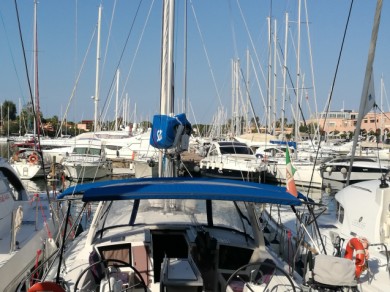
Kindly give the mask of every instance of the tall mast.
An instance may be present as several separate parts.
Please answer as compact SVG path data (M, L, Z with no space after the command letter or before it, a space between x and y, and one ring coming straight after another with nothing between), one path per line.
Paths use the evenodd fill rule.
M119 83L120 71L118 68L117 72L116 85L116 92L115 109L115 131L119 130L118 129L118 107L119 91Z
M231 107L232 115L230 129L231 127L231 134L234 135L235 123L235 97L234 90L235 82L234 84L235 76L235 62L232 58L231 63L231 85L232 105Z
M271 127L271 100L270 102L271 96L270 92L271 82L271 21L270 17L267 18L268 30L268 70L267 89L267 118L266 116L267 122L267 132L270 133Z
M277 65L277 39L277 21L278 20L274 19L274 45L273 68L273 72L274 76L273 81L273 113L272 130L272 134L275 135L276 127L276 115L277 107L276 109L277 97L277 69L276 71Z
M161 80L161 89L160 112L163 115L172 115L174 111L173 92L173 55L174 19L174 0L164 0L164 13L163 28L162 51L162 55Z
M98 129L98 111L99 91L99 78L100 58L100 43L101 23L101 19L102 5L99 6L98 17L98 25L97 42L96 71L95 86L94 107L94 131L96 132Z
M34 110L35 114L34 125L34 135L36 134L40 135L40 114L39 97L38 76L38 52L37 21L37 0L34 0L34 92L35 100L34 98L35 105Z
M283 136L283 138L285 137L284 130L285 114L285 110L286 90L286 86L287 60L287 52L288 32L288 24L289 20L288 13L286 13L285 18L285 37L284 52L284 56L283 75L283 86L282 103L281 130L281 132Z
M295 89L296 95L296 104L295 123L295 142L298 142L299 137L299 97L300 77L300 44L301 30L300 32L301 24L301 0L299 0L298 3L298 34L297 55L297 64L296 73L297 77L296 84L296 91ZM297 151L295 151L295 158L297 158Z
M385 142L384 131L384 121L383 112L381 109L381 119L380 136L380 142ZM380 108L383 109L383 94L384 88L383 73L381 76L380 97L381 97L381 103Z
M249 88L250 84L249 80L250 76L250 56L248 48L246 51L246 65L247 63L246 70L247 68L246 77L246 86L245 84L246 92L246 103L245 108L246 118L245 116L246 127L245 131L249 131L250 132L249 110L250 102ZM254 119L256 118L254 114Z
M162 40L162 54L161 77L160 107L160 115L173 115L174 111L174 94L173 87L174 83L173 58L173 54L174 48L173 44L174 32L174 14L175 4L174 0L163 0L163 17ZM167 153L165 149L164 152L159 154L159 177L165 176L172 177L173 175L173 163L170 159L164 165L164 170L162 161L163 155Z
M354 158L359 135L360 135L361 125L362 121L364 117L371 109L375 102L374 93L373 68L373 64L375 56L375 52L380 20L381 14L382 4L382 0L378 0L375 13L370 45L367 62L363 86L356 127L355 132L353 138L352 151L349 168L347 175L346 185L349 186L351 172Z
M184 57L183 64L184 68L183 81L183 87L184 105L184 112L187 113L188 111L187 91L187 40L187 0L185 0L184 3Z

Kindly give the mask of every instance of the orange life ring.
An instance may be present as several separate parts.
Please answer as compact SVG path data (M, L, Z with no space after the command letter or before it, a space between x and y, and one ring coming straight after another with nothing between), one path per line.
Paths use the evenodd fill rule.
M348 243L347 244L345 253L344 258L347 258L351 260L353 259L353 254L355 250L355 275L357 279L358 279L365 268L365 259L368 258L368 251L366 254L366 250L368 247L368 243L367 239L363 238L359 238L353 237L355 238L350 239ZM363 244L366 244L366 249Z
M30 164L34 164L37 163L38 159L38 155L35 153L33 153L29 156L28 161Z
M37 282L39 283L35 283L33 286L28 289L28 292L49 291L56 292L65 292L65 289L63 288L58 284L54 282Z

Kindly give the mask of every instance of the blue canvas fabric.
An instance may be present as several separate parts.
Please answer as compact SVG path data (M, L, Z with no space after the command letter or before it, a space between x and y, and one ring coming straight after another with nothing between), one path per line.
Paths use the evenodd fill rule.
M249 202L282 204L287 205L301 205L302 201L286 192L286 188L277 186L224 179L215 179L193 178L179 177L177 178L153 178L131 179L115 181L116 180L87 184L69 188L61 194L61 198L75 194L83 194L83 202L98 201L126 200L139 199L192 199L244 201Z
M191 129L191 125L187 119L185 113L179 114L173 117L165 115L155 115L153 118L153 122L152 129L150 137L150 144L154 147L160 149L168 149L172 147L174 143L177 132L178 125L183 125L187 131Z

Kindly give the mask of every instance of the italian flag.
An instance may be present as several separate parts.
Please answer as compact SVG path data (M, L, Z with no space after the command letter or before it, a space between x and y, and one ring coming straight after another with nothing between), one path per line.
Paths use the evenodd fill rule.
M289 147L286 147L286 184L287 192L288 192L293 195L293 196L298 197L298 193L296 187L294 179L294 174L296 171L296 170L293 166L290 159Z

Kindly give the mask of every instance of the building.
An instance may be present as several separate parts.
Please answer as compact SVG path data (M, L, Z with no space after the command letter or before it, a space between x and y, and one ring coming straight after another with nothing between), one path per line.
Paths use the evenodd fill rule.
M316 115L317 116L306 121L307 124L315 124L319 125L320 129L328 135L335 133L343 134L354 133L357 123L358 113L350 110L343 110L339 111L331 111L327 113L320 113ZM375 133L388 134L390 129L390 112L384 113L369 112L363 119L361 126L361 130L366 133Z
M86 131L90 131L93 130L93 125L94 121L92 120L82 120L81 123L77 124L77 129Z

